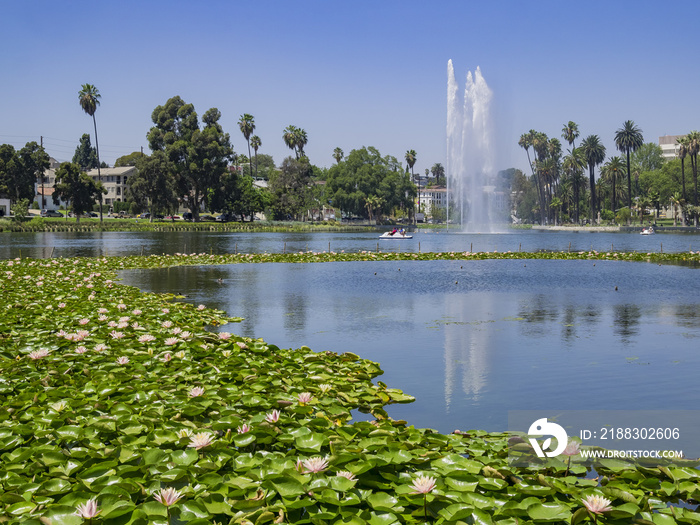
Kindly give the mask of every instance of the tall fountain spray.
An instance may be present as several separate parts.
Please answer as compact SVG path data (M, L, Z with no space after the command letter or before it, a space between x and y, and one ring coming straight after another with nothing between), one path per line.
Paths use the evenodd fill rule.
M497 195L494 191L494 165L493 126L490 108L492 92L483 77L479 66L474 73L468 71L463 98L459 96L452 60L448 60L447 74L447 176L448 210L450 220L461 223L463 231L490 232L499 230L495 212Z

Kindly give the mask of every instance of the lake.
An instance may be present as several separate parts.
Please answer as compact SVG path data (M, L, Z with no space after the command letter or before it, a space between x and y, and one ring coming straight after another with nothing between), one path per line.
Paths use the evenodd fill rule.
M358 262L290 264L258 264L123 271L124 283L155 292L179 292L195 304L203 303L245 318L244 322L221 329L263 339L280 347L310 346L315 351L351 352L380 363L385 373L379 380L416 397L416 403L390 406L389 414L417 426L448 432L458 429L506 430L510 410L644 409L648 410L695 409L700 403L696 371L700 369L700 270L677 266L607 261L491 260L484 261ZM473 241L475 250L512 249L513 243L527 244L529 249L561 249L562 242L577 250L607 242L653 251L652 245L678 237L678 247L695 237L658 235L650 238L632 234L589 234L564 236L539 232L523 235L418 235L430 251L438 242L453 246ZM337 234L269 236L257 240L244 236L219 239L217 246L240 238L240 246L269 249L285 241L289 250L329 242L351 247L376 241L364 235L350 234L341 242ZM417 248L414 244L401 245L402 249Z
M458 233L435 230L422 230L414 233L412 240L379 240L377 232L348 233L340 232L288 233L224 232L66 232L10 233L0 234L0 258L31 257L35 258L85 256L191 253L276 253L295 251L318 251L353 252L368 250L419 252L464 251L579 251L586 250L609 251L679 252L700 250L700 236L681 233L666 233L642 237L637 233L586 232L524 230L515 230L499 234Z

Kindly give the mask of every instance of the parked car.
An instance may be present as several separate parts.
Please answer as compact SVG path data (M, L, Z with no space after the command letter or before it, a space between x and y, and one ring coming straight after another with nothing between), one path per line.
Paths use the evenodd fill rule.
M99 215L95 212L85 212L83 215L84 217L89 218L97 218Z
M223 213L216 217L216 221L221 222L228 222L232 220L232 216L231 215L227 213Z
M150 213L142 213L137 216L138 219L149 219L150 217Z
M41 217L61 217L59 218L65 217L60 212L53 210L47 210L45 209L41 211Z
M210 215L201 215L200 217L200 221L214 221L216 220L215 217L214 217Z
M184 212L182 216L183 220L190 221L194 220L193 219L193 214L190 212Z
M170 215L165 217L166 220L180 220L180 216L176 215Z

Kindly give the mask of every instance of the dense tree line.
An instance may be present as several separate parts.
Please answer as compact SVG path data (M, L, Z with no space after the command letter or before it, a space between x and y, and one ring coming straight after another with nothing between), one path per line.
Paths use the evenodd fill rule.
M414 150L407 150L405 173L396 157L382 155L374 148L355 149L346 157L339 147L332 152L337 164L330 169L318 168L311 163L304 150L309 141L307 131L294 125L285 127L281 138L293 153L277 167L271 156L257 151L262 147L262 139L254 134L256 126L253 114L242 114L237 124L246 142L247 155L235 153L229 134L220 126L221 112L216 108L210 108L200 118L193 105L176 96L155 108L151 116L153 125L146 134L152 155L135 152L117 159L115 166L136 166L136 173L129 176L123 202L114 202L114 212L127 209L133 213L149 210L151 218L163 212L173 213L182 205L190 210L196 222L203 210L226 212L243 220L252 220L256 213L265 212L268 217L279 220L303 220L308 217L318 217L321 210L329 206L340 209L347 215L376 219L397 214L404 216L412 213L416 192L413 168L417 158ZM99 160L96 115L101 96L95 85L83 84L78 94L81 109L93 120L95 147L88 133L82 135L71 163L62 163L56 174L54 200L68 202L77 216L93 208L97 199L102 220L102 197L105 193L100 169L107 166ZM34 199L36 180L49 165L49 156L33 142L18 152L10 145L0 145L0 195L6 195L13 201ZM444 169L437 163L432 171L437 178L445 176ZM85 172L98 169L97 181L93 181Z
M653 143L644 143L642 131L629 119L615 133L615 146L620 155L609 155L598 135L588 135L576 146L576 141L580 136L577 124L571 121L564 125L561 136L571 148L564 155L558 138L550 138L544 133L532 130L520 136L519 144L526 152L531 170L529 174L518 172L512 182L513 207L517 210L518 217L529 222L552 224L567 222L580 223L586 217L589 222L603 221L624 224L634 220L643 221L649 209L654 209L657 216L662 207L671 207L683 223L691 219L697 220L700 209L697 204L697 156L700 151L700 133L693 131L678 139L678 158L668 160L663 158L661 147ZM690 160L690 173L686 174L686 162Z

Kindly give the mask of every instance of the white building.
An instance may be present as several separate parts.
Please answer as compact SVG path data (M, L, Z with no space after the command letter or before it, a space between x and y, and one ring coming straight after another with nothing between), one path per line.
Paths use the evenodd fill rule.
M9 216L10 214L11 209L10 204L10 200L8 199L0 198L0 218L5 218Z
M419 212L422 212L429 216L433 214L435 210L440 209L446 210L447 206L447 189L444 187L436 186L429 188L420 188L418 194Z
M678 154L678 140L686 135L666 135L659 138L659 145L662 150L662 156L666 159L670 159L677 158Z

